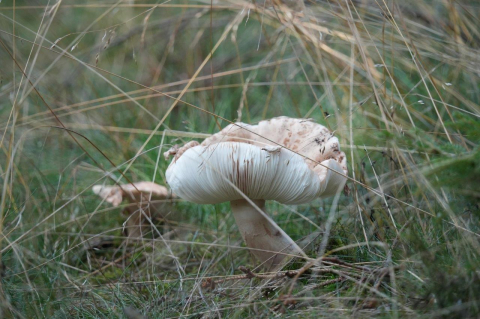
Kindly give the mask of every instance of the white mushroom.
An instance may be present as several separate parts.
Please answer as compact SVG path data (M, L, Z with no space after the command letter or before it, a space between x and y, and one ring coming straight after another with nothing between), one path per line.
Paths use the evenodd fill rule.
M167 188L152 182L144 182L146 181L134 183L110 186L102 185L96 185L92 187L93 192L115 207L121 204L121 203L125 197L129 202L141 204L140 206L133 207L127 206L124 211L128 216L126 223L128 236L134 238L142 237L142 234L148 229L144 228L149 224L144 222L146 221L145 214L148 218L152 217L152 209L150 206L150 200L161 200L175 197L175 195L171 194Z
M281 267L286 255L304 255L302 249L274 222L263 211L266 200L274 200L286 204L300 204L309 202L319 197L324 197L333 195L342 189L346 180L346 167L345 154L338 149L338 140L325 127L307 120L279 117L254 125L238 124L228 126L220 132L207 139L201 144L191 142L181 148L175 147L164 155L176 155L166 172L167 181L174 193L183 199L202 204L212 204L230 201L233 214L244 240L254 255L270 269Z

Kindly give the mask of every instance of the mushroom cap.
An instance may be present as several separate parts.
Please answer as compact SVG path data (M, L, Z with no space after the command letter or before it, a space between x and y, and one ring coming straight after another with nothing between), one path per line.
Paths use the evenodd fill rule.
M275 200L287 204L299 204L311 201L318 197L332 196L344 187L347 172L345 154L340 152L338 139L326 128L309 120L280 117L266 121L262 121L257 125L249 125L242 123L229 125L220 132L208 138L201 143L189 142L183 147L175 147L166 152L166 156L174 154L175 157L168 168L166 174L167 181L175 194L182 198L196 203L211 204L240 199L246 196L251 199Z
M309 202L326 193L328 187L328 193L335 193L344 183L343 177L322 166L322 176L320 177L308 167L302 157L286 149L281 149L272 152L247 143L229 142L223 142L208 146L196 146L185 151L182 156L172 163L167 170L166 174L167 180L173 191L180 197L193 202L203 204L212 204L244 198L243 194L251 199L275 200L287 204L297 204ZM321 163L334 170L341 172L341 168L335 160L327 160ZM342 177L338 179L333 175Z
M132 183L120 185L107 186L105 185L94 185L92 189L93 192L98 195L106 201L116 207L116 206L120 205L125 196L130 202L139 202L143 200L148 200L149 196L155 199L163 199L176 197L165 187L151 182L138 182L132 184Z

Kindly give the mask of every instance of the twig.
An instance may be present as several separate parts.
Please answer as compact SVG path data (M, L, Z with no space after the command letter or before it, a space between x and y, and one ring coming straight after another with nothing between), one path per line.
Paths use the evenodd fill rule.
M238 269L244 273L244 275L236 275L221 279L215 280L212 278L205 278L202 284L202 288L209 288L213 290L217 284L222 283L227 281L238 280L257 278L264 279L279 279L287 277L292 278L299 272L295 270L291 271L280 271L275 273L269 274L260 274L254 273L248 268L241 265Z
M296 276L305 272L305 270L303 267L297 270L279 271L275 273L262 274L253 272L248 268L244 266L240 266L238 269L245 274L243 275L236 275L217 280L211 277L209 278L205 278L202 284L202 288L215 289L216 285L228 281L236 280L253 279L251 278L268 279L294 278ZM367 268L370 273L372 271L366 267L361 267L344 262L337 258L333 257L334 258L326 258L322 261L326 261L330 263L348 267L349 268L365 271ZM330 273L337 274L341 277L342 272L333 269L325 268L319 268L315 269L310 270L317 273ZM325 282L325 285L328 285L331 280ZM338 278L333 280L340 279Z
M321 260L322 263L326 262L339 265L342 266L344 266L348 268L351 268L362 271L368 271L368 272L372 271L369 267L361 266L359 266L343 261L336 257L326 257Z

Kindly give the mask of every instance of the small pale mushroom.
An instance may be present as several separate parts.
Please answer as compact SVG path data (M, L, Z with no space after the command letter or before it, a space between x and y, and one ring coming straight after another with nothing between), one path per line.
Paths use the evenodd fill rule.
M126 230L129 237L134 238L142 237L142 235L147 230L146 226L150 223L147 223L144 214L149 218L152 218L154 208L151 208L150 201L155 200L162 200L176 197L165 187L152 182L144 182L146 181L134 183L110 186L100 185L96 185L92 187L93 192L115 207L119 206L124 199L126 199L131 203L137 203L141 205L127 206L124 211L128 216L126 223ZM160 207L154 207L158 209Z
M276 269L283 265L288 255L305 256L301 248L270 218L264 212L265 200L274 200L286 204L298 204L307 203L317 198L332 196L344 188L347 171L345 154L339 150L339 141L328 129L309 120L279 117L266 121L262 121L257 125L249 125L242 123L231 124L218 133L206 139L200 144L193 141L188 143L183 147L176 146L166 152L165 156L175 155L166 172L167 181L175 194L184 199L198 204L214 204L229 201L235 219L244 241L256 258L268 269Z

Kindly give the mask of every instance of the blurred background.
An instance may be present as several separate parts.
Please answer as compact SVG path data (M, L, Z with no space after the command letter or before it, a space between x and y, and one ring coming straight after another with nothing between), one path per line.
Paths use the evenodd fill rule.
M82 317L186 317L367 316L477 317L480 312L480 150L480 53L480 2L463 0L399 1L390 0L300 1L194 1L4 0L0 2L0 197L1 269L0 306L2 317ZM151 181L166 186L164 173L169 163L161 155L173 145L204 139L232 122L255 123L278 116L313 119L331 130L339 139L346 155L351 179L337 202L333 199L319 200L307 205L287 206L272 202L266 205L271 217L296 241L309 244L308 255L314 259L332 255L347 263L316 266L295 278L241 278L240 265L254 270L257 263L244 247L228 204L198 205L176 199L154 201L151 216L141 237L128 232L129 201L115 208L92 192L92 185ZM305 262L294 259L284 270L298 270Z

